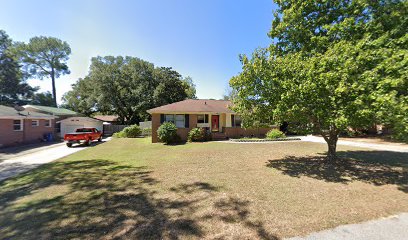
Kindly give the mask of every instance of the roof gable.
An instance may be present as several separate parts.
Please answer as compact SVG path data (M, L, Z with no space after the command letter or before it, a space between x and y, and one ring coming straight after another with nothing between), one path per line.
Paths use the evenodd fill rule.
M169 104L148 110L147 112L151 114L154 113L169 113L176 112L197 113L235 113L228 107L232 106L230 101L222 100L195 99L194 99L185 100Z

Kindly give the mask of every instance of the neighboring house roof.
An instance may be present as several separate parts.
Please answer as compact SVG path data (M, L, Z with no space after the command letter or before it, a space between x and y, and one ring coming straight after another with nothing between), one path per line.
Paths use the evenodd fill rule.
M81 122L79 121L83 122L85 121L92 122L101 122L103 121L94 118L88 117L70 117L68 118L67 118L63 120L57 122L57 123L68 122Z
M189 99L178 102L162 106L148 110L147 112L151 114L154 113L168 113L177 112L182 113L180 112L191 113L207 113L205 112L214 113L236 113L230 109L231 103L230 101L222 100L195 99Z
M118 116L114 115L97 115L93 116L93 118L106 122L114 122L118 121Z
M66 115L77 115L78 113L74 111L68 109L62 108L51 107L47 106L33 105L25 105L24 108L30 108L45 112L59 116Z
M51 115L47 114L40 113L36 112L28 111L27 110L19 111L12 107L8 107L3 105L0 105L0 118L3 119L54 119L55 117Z

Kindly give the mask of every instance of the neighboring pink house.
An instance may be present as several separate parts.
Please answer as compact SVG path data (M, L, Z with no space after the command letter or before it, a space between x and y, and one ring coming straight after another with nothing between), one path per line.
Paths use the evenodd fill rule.
M55 134L55 130L54 126L55 122L55 117L51 115L28 111L25 110L19 111L14 108L0 105L0 147L11 146L20 144L36 142L40 142L44 137L44 135L50 133Z
M232 102L223 100L188 99L186 100L166 105L148 110L152 117L152 142L154 143L158 142L157 130L163 122L173 122L178 128L177 132L181 139L185 141L187 140L188 133L192 128L201 127L210 131L214 140L232 138L252 136L263 136L272 128L245 129L241 127L242 124L241 117L229 108Z

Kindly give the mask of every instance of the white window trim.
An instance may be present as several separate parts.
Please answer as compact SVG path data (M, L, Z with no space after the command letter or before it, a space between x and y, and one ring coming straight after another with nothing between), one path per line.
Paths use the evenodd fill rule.
M23 131L24 129L24 120L22 119L13 119L13 131ZM16 120L20 121L20 129L19 130L15 130L14 127L16 124L14 124L14 120L15 122Z
M31 120L31 126L34 127L39 127L40 123L40 121L38 120ZM33 125L34 121L36 123L37 124Z
M46 121L45 119L45 123L44 126L47 127L51 127L52 123L52 120L51 119L47 119ZM46 123L50 124L47 126Z
M208 124L209 122L209 117L207 118L207 122L205 121L206 119L206 115L209 115L207 114L197 114L197 123L200 124ZM203 123L199 123L198 120L198 116L203 116L204 120L204 122Z

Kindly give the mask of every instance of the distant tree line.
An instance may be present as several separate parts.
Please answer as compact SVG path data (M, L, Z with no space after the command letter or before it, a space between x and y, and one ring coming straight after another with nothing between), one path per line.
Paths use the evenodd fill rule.
M96 112L104 114L113 114L117 115L122 123L133 124L151 118L146 110L159 106L190 98L196 98L196 89L190 77L183 77L176 71L171 68L161 67L156 67L151 63L135 57L109 56L103 57L99 56L92 58L89 74L72 85L72 90L68 92L63 96L64 106L78 112L82 113L86 115L90 115Z

